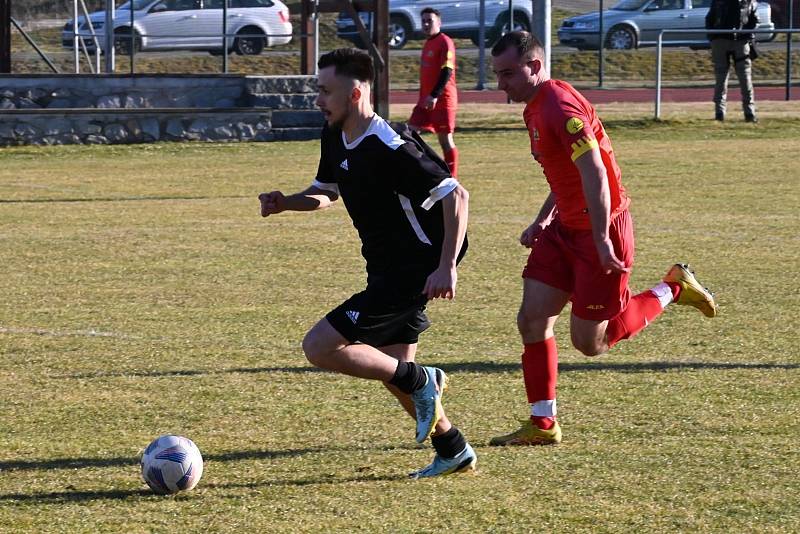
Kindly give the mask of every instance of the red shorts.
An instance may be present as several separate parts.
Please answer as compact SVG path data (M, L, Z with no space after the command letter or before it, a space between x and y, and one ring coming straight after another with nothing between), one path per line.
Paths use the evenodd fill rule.
M453 133L455 129L456 109L443 106L437 105L431 110L427 110L418 104L414 107L412 114L408 122L412 126L422 131L441 133Z
M591 230L577 230L564 227L557 218L541 233L533 247L523 272L523 278L530 278L569 293L572 304L572 313L582 319L598 321L607 320L619 314L627 305L631 297L628 285L629 273L617 274L605 274L601 268ZM611 222L609 232L616 256L628 267L633 266L634 254L633 224L629 213L626 209Z

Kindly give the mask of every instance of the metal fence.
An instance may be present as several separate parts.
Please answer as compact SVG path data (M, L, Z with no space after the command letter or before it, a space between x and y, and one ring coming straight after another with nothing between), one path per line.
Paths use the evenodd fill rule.
M106 4L106 0L71 0L73 11L43 28L36 20L19 20L20 30L25 30L30 40L24 38L21 32L14 32L15 45L12 54L12 73L76 72L89 74L101 72L110 60L115 73L194 73L295 74L299 72L300 42L299 19L295 14L291 19L293 29L290 43L266 48L260 54L247 55L230 51L237 39L257 39L263 37L249 32L222 35L223 20L219 23L219 33L210 28L196 37L215 39L219 44L217 51L177 50L162 52L138 51L137 40L169 37L177 34L168 28L153 34L118 33L113 36L111 50L117 49L125 53L100 54L102 50L109 49L103 29L93 27L85 32L75 25L65 28L68 17L83 16ZM664 49L660 39L658 46L628 50L579 50L559 44L553 46L551 58L553 76L569 80L582 87L653 87L657 85L710 85L713 81L713 70L707 50L690 50L683 46ZM457 78L461 89L493 88L493 79L486 80L490 59L484 47L477 47L467 39L457 40L458 71ZM767 45L768 61L759 60L754 67L754 78L760 83L783 83L792 69L799 68L800 55L792 47L788 38L785 58L778 42ZM421 41L411 41L404 49L391 51L390 77L393 88L415 88L418 82L417 74ZM323 50L352 44L336 36L335 14L323 14L318 18L321 46ZM555 10L553 22L556 27L567 14ZM779 54L784 58L783 75L775 70ZM230 18L226 2L220 2L223 19ZM693 71L676 68L690 63L695 66ZM792 35L793 30L773 30L783 35ZM558 43L554 28L551 34L554 43ZM275 34L268 37L288 37L288 34ZM601 37L607 29L597 29ZM705 30L694 30L700 34L709 32ZM526 0L513 0L516 5ZM671 60L662 63L662 57Z
M716 35L745 34L787 34L786 47L785 78L785 100L790 100L791 95L792 77L792 35L796 33L800 33L799 29L788 29L758 30L750 29L748 30L661 30L658 35L656 49L656 76L655 109L654 113L655 119L660 119L661 114L662 80L663 38L665 34L677 33L684 34Z

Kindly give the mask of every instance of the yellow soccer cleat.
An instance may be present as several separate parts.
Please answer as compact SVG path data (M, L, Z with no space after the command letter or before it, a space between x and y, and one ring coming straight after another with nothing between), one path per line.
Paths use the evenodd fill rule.
M676 303L680 305L689 305L699 309L706 317L715 317L717 313L717 307L712 293L702 286L697 280L687 264L674 264L662 280L668 283L676 283L680 285L681 289Z
M518 430L509 434L492 438L489 444L492 446L509 446L532 445L554 445L560 443L562 439L562 433L557 420L549 430L542 430L535 426L529 418L528 420L521 421L522 425Z

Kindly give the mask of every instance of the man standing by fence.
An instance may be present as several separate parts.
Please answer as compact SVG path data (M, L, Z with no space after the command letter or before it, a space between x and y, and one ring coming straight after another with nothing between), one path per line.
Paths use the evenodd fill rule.
M455 76L456 61L455 54L455 45L450 37L441 32L441 20L439 11L430 7L421 10L422 29L427 39L422 51L420 67L420 88L419 99L408 122L410 127L417 131L435 132L443 152L443 158L447 164L453 177L457 177L458 159L458 152L453 139L456 112L458 103Z
M716 81L714 90L715 119L722 122L725 118L727 99L727 87L730 65L733 62L740 86L745 121L756 123L757 119L755 111L754 94L752 79L752 60L755 56L754 34L750 33L709 34ZM754 29L758 23L756 2L752 0L713 0L705 21L706 29L729 30Z

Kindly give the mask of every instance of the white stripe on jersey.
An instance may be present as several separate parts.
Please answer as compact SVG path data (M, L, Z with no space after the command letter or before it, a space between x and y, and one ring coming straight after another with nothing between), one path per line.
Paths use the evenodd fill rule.
M365 132L351 143L348 143L344 133L342 130L342 140L346 149L351 150L357 147L361 141L370 135L375 135L387 146L394 151L405 143L397 132L395 132L387 122L377 114L374 114L370 124Z
M403 195L399 194L398 195L399 200L411 225L420 241L431 246L432 244L422 228L415 214L411 203L409 199Z
M339 193L339 189L338 184L334 183L324 183L314 179L311 185L319 189L329 191L335 193L338 197Z
M437 202L446 196L458 186L458 181L452 177L446 179L441 182L434 188L429 191L430 195L422 204L421 207L426 210L430 210L435 204Z

